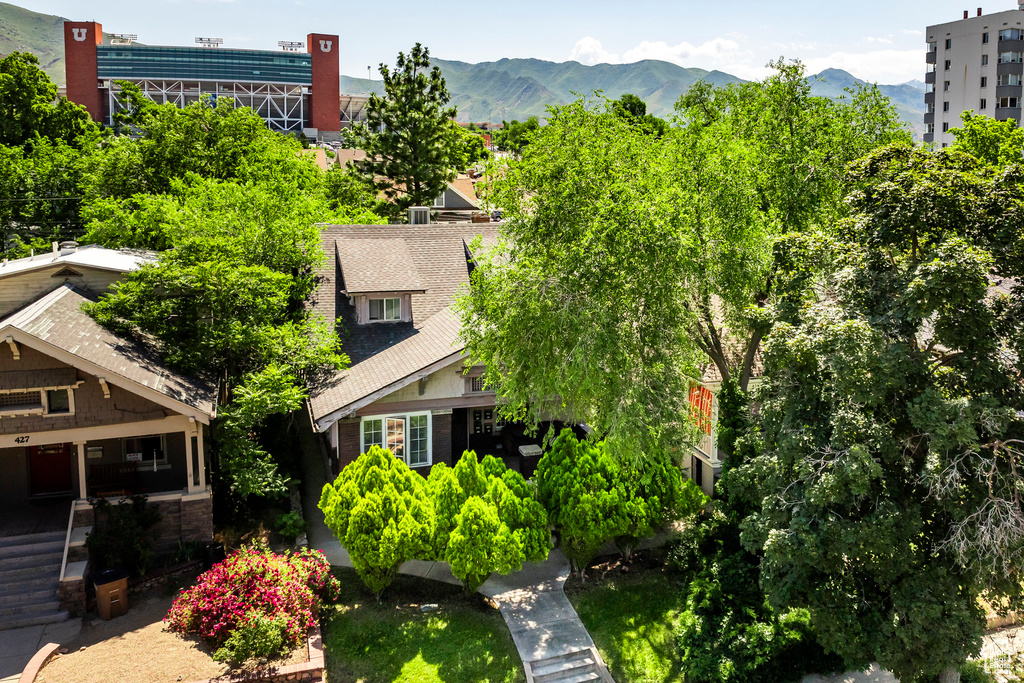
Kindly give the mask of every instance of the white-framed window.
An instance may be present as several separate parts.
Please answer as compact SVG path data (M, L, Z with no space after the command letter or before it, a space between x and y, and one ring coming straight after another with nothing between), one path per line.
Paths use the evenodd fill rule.
M56 417L74 415L75 411L74 392L69 386L53 389L35 389L17 390L6 393L0 395L0 416L33 415L52 416Z
M1024 39L1024 30L1020 29L1004 29L999 32L999 41L1008 40L1019 40Z
M1020 107L1020 98L1016 97L999 97L997 103L997 108L1016 108Z
M445 194L443 191L438 197L433 200L432 208L445 208Z
M1003 52L999 54L998 63L1002 64L1005 63L1019 63L1024 61L1024 53L1020 52Z
M396 321L401 320L401 297L394 297L392 298L370 298L368 303L369 305L369 321Z
M429 411L405 414L361 417L361 437L360 452L365 453L371 446L376 445L391 451L394 456L400 458L411 467L429 466L432 462L431 433L432 425Z
M1019 86L1022 82L1022 76L1019 74L999 74L997 85L1002 86Z

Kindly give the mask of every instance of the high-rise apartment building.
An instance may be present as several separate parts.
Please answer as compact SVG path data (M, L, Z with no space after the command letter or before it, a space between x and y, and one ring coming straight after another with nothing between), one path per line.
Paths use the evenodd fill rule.
M928 49L927 53L925 135L924 140L943 148L954 141L951 129L959 127L961 112L969 110L1001 120L1021 121L1024 72L1024 0L1018 0L1018 9L984 15L980 7L972 18L966 10L962 20L930 26L926 30Z

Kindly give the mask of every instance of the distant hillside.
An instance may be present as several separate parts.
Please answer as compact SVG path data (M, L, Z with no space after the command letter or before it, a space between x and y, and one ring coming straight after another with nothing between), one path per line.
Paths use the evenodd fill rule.
M548 105L561 105L575 99L576 94L589 94L600 89L607 97L616 98L628 92L638 95L647 103L649 112L664 117L671 113L678 98L700 79L718 85L744 82L738 78L723 72L681 67L668 62L647 60L631 64L586 66L576 62L557 63L534 59L505 59L477 64L436 59L432 62L441 68L458 111L458 120L479 122L524 119L533 115L544 117ZM905 84L879 86L882 93L889 97L900 116L911 128L919 139L923 133L924 84L917 80ZM809 78L814 95L835 98L846 96L845 89L862 82L844 70L830 69ZM382 82L341 76L341 92L356 94L382 91Z
M665 61L646 60L630 64L601 64L589 66L572 61L559 63L535 59L504 59L476 64L436 59L434 63L442 69L461 121L494 122L545 115L549 105L561 105L573 100L578 95L601 91L608 97L617 98L629 91L646 101L650 113L660 116L669 114L678 98L700 79L716 85L743 82L738 78L723 72L681 67ZM0 1L0 55L16 51L29 51L36 55L47 74L59 85L65 82L63 47L63 18L31 11ZM903 118L920 136L923 131L923 84L917 80L902 85L880 86ZM838 97L859 80L844 70L830 69L812 78L812 91L819 96ZM341 76L341 92L354 94L381 91L382 82Z
M38 58L43 69L55 83L61 84L65 82L63 31L64 18L35 12L13 5L0 2L0 54L6 55L14 51L31 52Z
M921 139L925 129L923 119L925 109L924 100L925 84L919 81L912 81L899 85L879 85L880 92L889 98L898 113L914 132L917 139ZM845 71L837 69L828 69L813 77L812 92L816 95L835 98L843 96L845 88L852 87L856 84L863 82Z

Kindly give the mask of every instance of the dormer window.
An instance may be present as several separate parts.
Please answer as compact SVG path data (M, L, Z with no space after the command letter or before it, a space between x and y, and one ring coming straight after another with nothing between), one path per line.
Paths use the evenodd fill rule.
M385 321L398 321L402 319L401 308L401 298L397 297L390 297L388 298L369 298L369 314L368 318L370 322Z

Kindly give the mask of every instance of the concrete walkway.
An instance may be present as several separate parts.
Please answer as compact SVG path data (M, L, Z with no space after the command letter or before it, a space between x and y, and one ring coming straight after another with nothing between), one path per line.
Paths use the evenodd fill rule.
M82 623L81 617L62 622L0 631L0 683L13 683L18 681L24 668L40 648L51 642L65 644L79 634Z

